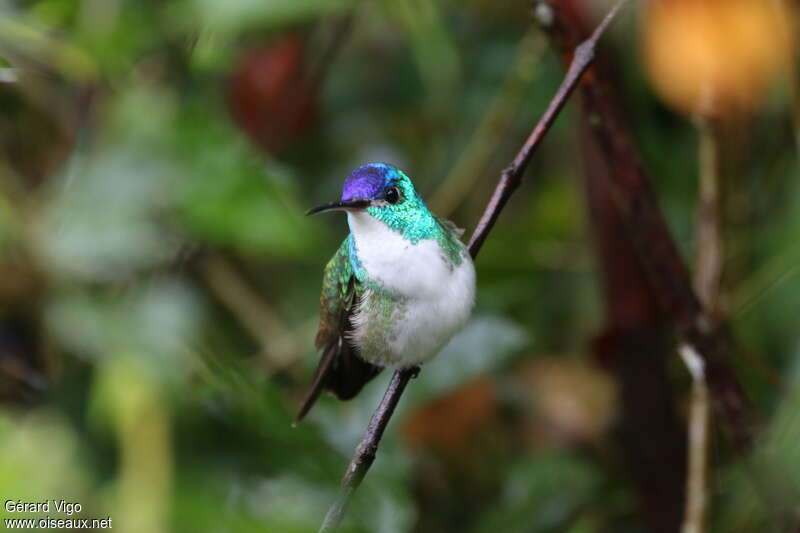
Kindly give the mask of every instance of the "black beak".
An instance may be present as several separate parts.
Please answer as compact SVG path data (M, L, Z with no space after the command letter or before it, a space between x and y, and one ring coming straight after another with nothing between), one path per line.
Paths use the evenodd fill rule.
M371 205L371 201L367 199L350 199L352 200L341 201L328 203L311 209L306 212L306 215L310 215L333 210L363 209Z

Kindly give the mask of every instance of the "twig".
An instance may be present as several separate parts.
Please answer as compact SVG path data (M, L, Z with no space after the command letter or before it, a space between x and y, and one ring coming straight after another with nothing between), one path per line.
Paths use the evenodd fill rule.
M628 0L620 0L610 11L588 39L577 46L568 69L562 82L539 122L534 128L510 165L502 173L498 184L470 240L468 248L472 256L475 257L511 195L521 183L522 175L528 164L533 152L552 125L561 110L576 87L582 76L594 59L597 42L616 15Z
M345 473L340 492L335 503L329 509L318 533L333 532L341 521L352 494L362 481L375 458L379 442L407 384L410 380L419 374L419 366L405 369L400 369L395 371L381 402L371 418L366 431Z
M560 86L543 115L521 148L509 167L502 172L500 179L470 240L468 248L471 255L474 259L510 196L521 183L521 179L533 153L553 123L593 59L597 42L616 15L629 0L620 0L610 11L588 39L576 48L574 58ZM342 518L351 496L365 476L375 457L381 437L409 380L418 374L418 368L395 370L383 399L373 415L363 438L357 448L343 479L341 489L336 501L330 508L319 531L323 533L335 531Z
M718 314L723 260L723 242L721 218L720 179L719 128L713 119L701 119L700 131L699 178L699 188L697 214L695 288L698 298L706 311L712 317Z
M699 300L708 314L716 318L719 312L723 257L722 217L720 195L720 183L719 130L713 119L702 117L700 127L699 188L697 213L695 287ZM691 403L688 420L688 454L686 488L686 502L681 533L704 533L706 521L708 451L709 398L705 376L703 360L690 346L683 344L679 351L692 377Z
M710 412L708 390L705 377L703 360L694 349L684 343L680 348L680 354L693 379L691 403L688 421L689 426L688 437L688 455L686 489L686 503L681 533L700 533L705 532L707 497L708 447L708 432Z

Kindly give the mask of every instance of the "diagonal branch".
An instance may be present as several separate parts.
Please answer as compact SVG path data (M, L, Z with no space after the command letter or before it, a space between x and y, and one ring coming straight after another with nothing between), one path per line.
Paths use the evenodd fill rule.
M502 173L498 184L469 242L469 252L475 257L511 195L521 183L522 177L532 155L577 86L582 76L594 59L597 42L627 0L620 0L608 13L589 38L575 48L574 55L562 82L539 122L534 128L510 165Z
M409 381L419 373L419 366L395 371L381 402L371 418L365 434L348 466L342 482L342 486L336 501L332 505L327 512L319 533L334 531L341 521L352 494L360 484L374 460L379 443L391 417Z
M519 186L532 155L577 86L582 76L594 59L597 42L628 0L619 0L597 27L590 37L576 48L573 59L563 80L549 105L510 165L501 174L500 179L469 242L468 248L471 256L475 258L509 198ZM416 376L419 368L397 369L391 379L388 389L370 421L369 425L345 473L338 498L330 508L319 531L323 533L335 531L343 516L352 494L360 484L374 460L380 440L409 380Z

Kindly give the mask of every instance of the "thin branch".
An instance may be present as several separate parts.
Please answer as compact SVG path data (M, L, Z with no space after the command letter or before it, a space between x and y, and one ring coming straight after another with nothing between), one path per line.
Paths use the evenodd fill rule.
M703 533L706 529L706 520L708 472L708 453L709 437L708 433L710 413L709 402L709 394L705 378L703 360L692 347L682 343L679 352L693 379L690 410L688 420L688 454L686 488L686 503L681 533Z
M713 317L718 315L719 311L723 258L723 242L721 216L720 183L720 152L719 126L711 119L701 119L700 131L699 178L699 194L697 211L696 266L694 283L698 298L708 314Z
M362 481L375 458L378 446L388 423L409 381L419 373L419 366L405 369L400 369L395 371L381 402L371 418L366 431L345 473L340 492L334 503L329 509L318 533L333 532L341 521L352 494Z
M542 116L510 165L501 174L500 179L470 240L468 247L471 256L475 258L503 208L514 191L520 184L524 172L534 151L550 128L594 58L597 43L608 26L628 0L619 0L588 39L576 48L573 60L559 88ZM419 369L414 367L395 371L383 399L372 417L362 440L359 444L344 476L338 497L327 513L319 532L324 533L335 531L342 518L351 497L365 476L375 457L381 438L409 380L417 375Z
M700 131L699 178L698 205L697 210L695 287L699 300L708 314L713 317L718 317L719 311L723 258L722 214L720 196L720 147L719 130L713 119L701 119ZM683 344L679 351L693 380L688 421L688 453L686 487L686 502L681 533L704 533L706 526L709 444L708 440L709 412L709 397L702 358L690 346Z
M510 165L502 172L500 180L470 240L468 248L472 256L475 257L511 195L519 186L524 172L534 151L550 128L570 96L577 86L582 76L594 59L597 42L619 11L629 0L620 0L609 12L590 37L576 48L571 62L562 82L539 122L534 128Z

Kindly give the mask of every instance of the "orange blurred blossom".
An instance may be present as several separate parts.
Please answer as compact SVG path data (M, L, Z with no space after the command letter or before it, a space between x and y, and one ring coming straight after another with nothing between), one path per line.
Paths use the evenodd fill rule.
M790 27L790 16L794 15L784 3L777 0L652 0L646 9L642 26L642 46L646 69L658 93L671 105L679 110L707 117L716 117L734 112L751 110L763 100L770 85L790 63L793 43Z

